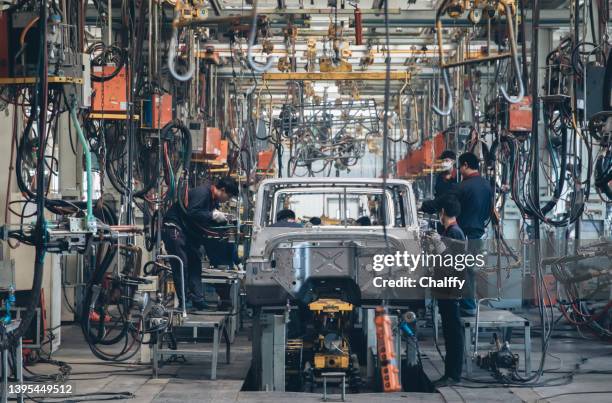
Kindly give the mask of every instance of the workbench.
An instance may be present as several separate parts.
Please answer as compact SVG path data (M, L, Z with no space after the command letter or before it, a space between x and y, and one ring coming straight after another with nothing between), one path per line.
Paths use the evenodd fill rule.
M202 284L227 284L230 288L230 295L232 305L230 311L218 311L217 314L225 314L227 318L227 325L230 342L233 343L238 329L241 303L240 300L240 288L241 282L245 275L245 271L229 270L221 270L210 268L204 268L202 272Z
M482 328L523 328L524 332L524 363L525 375L528 376L531 372L531 329L529 320L519 316L509 311L496 309L486 310L481 309L478 316L478 324L476 325L477 317L461 317L461 323L464 329L465 357L466 372L468 376L472 376L472 361L473 355L471 350L472 344L472 337L474 333L478 334ZM473 344L477 347L479 341L475 339Z
M157 342L153 344L152 358L153 360L153 377L158 378L159 362L165 356L181 356L204 357L211 356L211 380L215 380L216 376L220 339L220 335L223 334L226 345L226 361L229 365L231 352L230 341L226 326L226 315L202 312L202 314L196 313L191 313L181 320L180 324L173 327L178 328L193 328L194 341L197 336L197 329L211 329L213 332L212 349L205 349L195 348L191 349L182 348L178 348L179 343L177 341L177 349L164 348L161 344L162 337L162 333L158 334Z

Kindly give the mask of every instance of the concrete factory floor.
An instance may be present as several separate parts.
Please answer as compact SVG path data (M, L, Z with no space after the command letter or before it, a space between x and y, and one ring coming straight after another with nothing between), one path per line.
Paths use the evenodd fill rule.
M166 365L162 368L159 379L152 379L150 366L136 363L122 364L112 364L97 361L90 352L78 327L65 325L62 329L62 347L53 355L54 359L65 361L73 368L69 383L73 384L76 394L130 392L136 396L129 402L182 402L222 403L229 402L254 403L321 402L321 394L253 392L241 391L250 366L250 343L248 339L248 329L240 333L232 346L232 362L228 366L225 362L222 348L216 381L210 380L210 359L191 359ZM571 383L561 386L542 387L478 388L459 387L444 388L438 393L354 394L348 395L348 401L355 403L390 402L564 402L612 402L612 345L598 341L582 339L578 333L568 328L557 332L551 342L545 366L548 370L543 379L551 384L565 383L563 379L552 380L563 376L565 371L577 370ZM424 369L430 379L437 379L443 370L443 363L428 335L420 344ZM540 361L540 340L534 328L532 361L534 368ZM517 333L513 338L513 352L520 353L522 369L523 359L521 348L522 338ZM57 370L47 365L38 364L29 369L37 373L45 373ZM488 381L493 379L485 372L476 368L472 377ZM90 401L108 401L109 395L95 395ZM480 346L481 352L490 349L483 336ZM486 387L484 384L464 383L474 387Z

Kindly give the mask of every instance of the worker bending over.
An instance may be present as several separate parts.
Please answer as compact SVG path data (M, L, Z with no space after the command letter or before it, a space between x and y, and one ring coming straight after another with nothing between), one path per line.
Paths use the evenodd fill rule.
M207 182L190 190L185 201L184 209L180 202L175 202L170 208L164 217L162 233L162 237L167 253L178 256L183 262L185 279L187 286L185 293L187 300L191 302L194 308L200 310L208 307L204 299L201 280L202 264L199 249L206 238L205 231L209 228L226 224L228 220L222 212L218 210L219 205L238 195L238 186L235 180L229 177L225 177L217 180L214 184ZM181 279L180 266L177 261L171 260L172 272L176 291L179 301L179 306L183 307L182 295L181 291L183 286Z

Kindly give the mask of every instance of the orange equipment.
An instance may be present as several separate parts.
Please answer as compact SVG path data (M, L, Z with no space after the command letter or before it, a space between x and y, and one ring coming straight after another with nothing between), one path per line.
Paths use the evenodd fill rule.
M114 113L127 111L127 95L126 90L127 76L126 69L124 66L116 76L109 80L102 82L93 81L93 89L94 93L93 98L92 112L97 112ZM91 68L98 75L109 75L115 70L115 66L95 66Z
M172 111L172 95L166 94L159 95L157 94L152 94L151 100L147 100L143 102L144 115L143 126L148 128L157 129L163 128L167 124L172 121L173 116Z
M391 325L391 321L387 314L384 307L378 306L375 311L375 322L377 342L377 350L381 371L382 384L384 392L398 392L402 389L399 377L398 359L394 350L394 340Z
M268 173L274 170L274 162L275 152L273 148L269 150L261 151L258 153L257 166L257 171L261 173Z
M402 178L421 175L425 173L424 171L434 169L435 162L440 154L445 148L446 141L444 136L441 132L433 137L433 139L424 141L421 147L415 150L410 151L408 155L403 159L397 162L397 177Z
M209 158L215 158L221 155L221 132L219 128L207 127L206 130L206 139L205 156Z
M221 140L220 143L220 153L214 160L215 164L222 165L226 164L227 162L229 144L228 140Z
M532 114L531 97L525 96L520 102L509 105L509 112L508 130L512 132L531 132L532 120Z
M208 159L216 159L222 154L221 145L221 132L219 128L211 127L207 127L205 132L201 128L191 130L192 134L192 152L197 158Z

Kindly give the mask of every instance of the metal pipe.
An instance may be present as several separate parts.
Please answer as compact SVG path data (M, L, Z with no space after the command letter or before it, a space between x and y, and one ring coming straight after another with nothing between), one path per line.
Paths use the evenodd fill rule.
M158 14L160 5L157 1L153 3L155 4L153 17L154 21L154 41L151 45L151 50L153 54L153 60L152 73L153 77L157 77L158 67L158 52L159 30L159 19Z
M265 64L261 65L253 59L253 47L255 42L255 38L257 31L257 1L255 0L253 1L252 18L252 23L251 30L249 36L247 57L247 61L250 68L254 71L260 73L264 73L272 67L273 61L273 57L269 56Z
M195 71L195 63L190 63L189 69L186 73L182 75L177 72L175 68L176 47L178 43L178 28L173 28L173 30L168 53L168 67L171 74L176 80L181 81L187 81L191 79Z
M186 307L185 290L185 286L184 267L182 259L176 255L157 255L156 259L173 259L178 261L180 266L181 276L181 285L182 307L182 314L183 318L187 317Z
M435 113L441 116L448 116L451 112L453 107L452 90L449 83L448 74L446 69L443 69L442 72L447 101L447 109L443 110L432 104L432 108Z
M108 35L107 39L108 43L105 45L109 46L112 45L113 41L112 40L112 31L113 33L112 26L113 21L112 8L112 0L108 0L107 5L107 11L108 25L107 29L108 29L107 35Z
M148 74L149 82L152 82L152 53L153 55L152 47L156 45L153 41L153 17L152 19L153 13L153 0L148 0L148 46Z
M454 62L445 63L442 67L446 68L463 66L468 65L483 63L500 60L512 57L512 53L502 53L498 54L489 56L475 58Z
M512 7L506 2L505 7L507 18L508 32L512 58L512 63L515 75L518 81L519 93L516 97L509 96L503 84L498 87L506 101L513 104L521 101L524 95L524 88L522 78L520 64L519 66L517 47L512 18Z
M84 153L86 166L87 192L87 212L86 217L88 228L91 230L95 230L96 220L93 214L93 181L92 168L91 153L89 149L87 141L79 124L76 112L76 99L73 97L70 109L70 114L72 122L75 128Z
M477 300L476 308L475 325L475 333L473 347L473 357L476 357L478 352L478 346L479 328L480 306L481 302L492 301L498 301L501 299L498 297L494 298L484 298Z
M448 98L447 108L443 110L432 104L432 108L435 113L441 116L446 116L450 114L453 106L452 95L452 91L449 82L447 70L444 67L444 54L442 44L443 43L442 36L442 26L441 17L447 4L448 0L444 0L437 10L436 13L436 34L438 45L439 59L439 63L444 82L445 89L447 100Z

